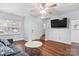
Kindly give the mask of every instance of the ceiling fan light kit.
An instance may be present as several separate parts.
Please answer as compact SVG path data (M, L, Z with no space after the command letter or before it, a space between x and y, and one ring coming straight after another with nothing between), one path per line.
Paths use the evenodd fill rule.
M54 7L58 5L57 4L49 3L39 3L38 5L40 9L40 13L43 14L48 13L52 13L51 10L53 10Z
M46 14L47 13L46 10L41 10L40 13L42 14Z

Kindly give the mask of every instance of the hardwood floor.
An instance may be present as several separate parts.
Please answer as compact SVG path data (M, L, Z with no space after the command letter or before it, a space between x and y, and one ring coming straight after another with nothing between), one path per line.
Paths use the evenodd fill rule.
M79 56L79 43L73 42L72 41L72 46L71 51L72 55L77 56Z
M72 54L70 54L71 50L70 52L71 45L66 44L53 41L47 40L49 41L43 41L42 40L43 46L39 48L34 50L34 54L35 53L39 56L68 56ZM23 45L27 42L23 40L19 40L21 41L17 41L15 42L17 46L19 46L23 48L23 47L27 48ZM26 48L26 52L29 52L27 50ZM40 55L38 54L41 53ZM38 49L39 49L39 50L38 51Z
M53 41L47 41L46 43L45 41L43 48L42 46L43 50L41 51L47 51L45 52L49 54L45 54L45 53L42 55L53 55L58 56L63 55L61 56L70 55L70 47L72 46L65 44Z

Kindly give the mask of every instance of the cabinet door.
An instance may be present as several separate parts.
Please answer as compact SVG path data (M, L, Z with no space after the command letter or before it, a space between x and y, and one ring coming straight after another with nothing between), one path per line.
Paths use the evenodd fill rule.
M71 41L71 34L69 29L60 29L59 31L59 35L60 39L59 40L64 43L70 43Z
M72 42L76 42L79 43L79 30L77 29L78 30L75 29L73 30L71 30L71 38Z
M50 31L49 29L48 35L48 39L55 41L58 41L59 37L59 31L56 29L51 29Z

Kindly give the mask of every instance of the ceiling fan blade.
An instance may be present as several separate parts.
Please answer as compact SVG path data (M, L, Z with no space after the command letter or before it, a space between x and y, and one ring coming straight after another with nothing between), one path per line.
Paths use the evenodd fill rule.
M53 4L49 6L48 7L48 8L57 6L57 4Z
M48 6L47 12L51 14L52 14L53 10L54 12L54 7L58 6L56 5L58 4L52 4Z
M41 5L44 9L46 7L46 3L41 3Z
M39 8L43 10L44 9L46 8L46 3L38 3Z

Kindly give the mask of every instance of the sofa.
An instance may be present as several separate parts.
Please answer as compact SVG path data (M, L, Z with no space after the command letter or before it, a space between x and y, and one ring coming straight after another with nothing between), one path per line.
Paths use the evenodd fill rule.
M26 54L26 52L22 50L17 47L16 46L16 45L13 40L14 39L0 39L0 56L29 56L27 52Z

